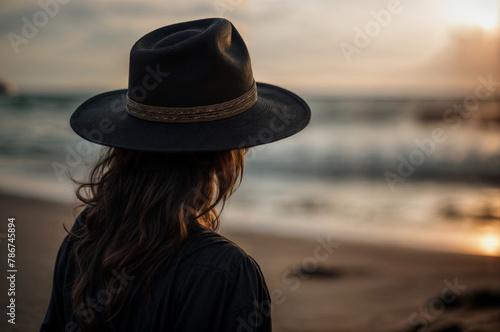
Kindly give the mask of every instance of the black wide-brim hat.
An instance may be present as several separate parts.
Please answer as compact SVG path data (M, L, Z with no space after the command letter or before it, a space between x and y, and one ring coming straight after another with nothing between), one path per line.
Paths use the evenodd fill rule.
M102 145L139 151L176 152L215 151L245 148L268 143L288 137L302 130L309 123L311 114L308 105L299 97L290 91L273 85L254 82L250 59L245 43L233 25L223 18L212 18L175 24L152 31L135 43L130 54L129 80L128 89L112 91L97 95L84 102L72 115L70 123L74 131L84 139Z

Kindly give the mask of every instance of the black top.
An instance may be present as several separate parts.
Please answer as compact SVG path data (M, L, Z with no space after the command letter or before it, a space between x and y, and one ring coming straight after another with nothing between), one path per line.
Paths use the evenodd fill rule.
M257 263L239 247L219 234L199 228L189 235L188 242L179 254L178 267L168 266L155 280L150 307L143 292L138 292L133 301L129 301L112 323L118 332L133 331L215 331L219 332L226 331L271 331L271 306L269 294L263 275ZM40 331L55 331L76 332L80 330L72 308L69 293L75 272L73 247L68 234L60 247L57 257L54 273L52 294L47 312ZM107 300L106 296L120 291L120 287L134 282L133 277L116 271L116 287L106 291L99 290L93 300L93 308L77 314L85 318L102 319L106 313L102 305ZM82 213L76 220L73 230L83 223Z

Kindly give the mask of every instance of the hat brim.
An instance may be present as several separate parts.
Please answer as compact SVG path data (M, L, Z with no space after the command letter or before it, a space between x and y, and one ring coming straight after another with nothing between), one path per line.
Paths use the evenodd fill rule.
M185 152L230 150L255 146L281 140L294 134L306 127L310 120L311 114L309 107L302 99L290 91L273 85L262 83L257 83L258 101L249 109L237 115L228 118L206 122L188 123L166 123L149 121L137 118L129 114L126 110L126 89L113 91L100 94L91 98L78 107L71 117L70 124L73 130L84 139L97 144L125 149L156 152Z

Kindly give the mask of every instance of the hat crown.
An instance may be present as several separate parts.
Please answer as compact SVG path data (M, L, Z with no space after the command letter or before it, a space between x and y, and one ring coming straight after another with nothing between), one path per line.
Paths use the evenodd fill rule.
M175 24L158 29L147 34L137 41L132 48L130 54L128 97L135 102L146 105L162 107L192 107L219 104L240 97L252 88L254 81L249 53L245 44L239 33L229 21L221 18L213 18Z
M195 152L240 149L273 142L295 134L304 128L309 122L311 113L306 103L291 91L269 84L254 81L248 50L240 35L231 23L224 19L216 18L180 23L158 29L145 35L134 44L130 53L129 88L102 93L87 100L72 114L70 123L75 132L88 141L117 148L153 152Z

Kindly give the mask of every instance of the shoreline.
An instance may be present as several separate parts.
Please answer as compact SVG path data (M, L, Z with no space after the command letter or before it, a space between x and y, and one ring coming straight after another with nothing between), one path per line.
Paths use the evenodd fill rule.
M476 238L462 240L459 234L449 235L444 228L442 233L436 233L437 229L428 233L426 228L421 229L426 233L412 233L402 227L388 231L380 232L381 228L368 231L345 227L351 220L337 228L322 224L311 223L309 228L294 224L287 228L283 228L283 222L274 226L272 220L268 223L264 222L256 223L248 222L239 212L238 207L232 208L231 201L222 216L222 221L220 231L266 234L279 237L302 238L314 238L327 232L333 234L341 241L378 246L386 246L396 248L405 248L429 252L444 253L453 253L469 255L500 257L500 252L497 247L494 252L488 254L480 241L485 241L476 234ZM0 176L0 179L8 180L0 185L0 196L13 197L29 200L42 201L52 204L67 206L75 206L80 203L74 195L76 188L72 183L67 182L62 186L55 186L49 181L39 183L36 191L17 187L15 178L6 179ZM453 224L440 221L442 228ZM404 241L405 236L412 236L411 241ZM363 226L372 227L368 222ZM470 235L464 232L463 236ZM237 191L235 196L240 195ZM50 188L47 192L46 188ZM237 202L241 205L241 201Z
M438 326L482 327L484 331L496 331L500 326L500 304L478 309L469 303L482 290L495 299L500 290L500 257L448 253L340 240L326 236L319 239L286 235L280 236L221 227L220 233L235 242L258 262L265 276L273 302L273 331L405 331L416 331L419 323L430 327L424 331L441 331ZM58 248L66 233L62 227L63 222L69 228L74 221L75 216L71 205L21 197L0 193L0 206L4 219L16 216L16 262L18 266L16 299L17 309L15 326L8 324L6 316L0 323L0 330L5 331L29 331L38 330L46 310L52 285L52 272ZM468 304L452 308L439 298L445 289L451 289L450 284L459 292L457 298ZM7 305L6 283L0 284L0 305ZM437 314L440 307L429 307L429 303L446 304L446 308ZM6 241L0 244L2 253L6 253ZM420 312L420 308L431 310L427 316ZM1 233L7 233L6 223L2 223Z

